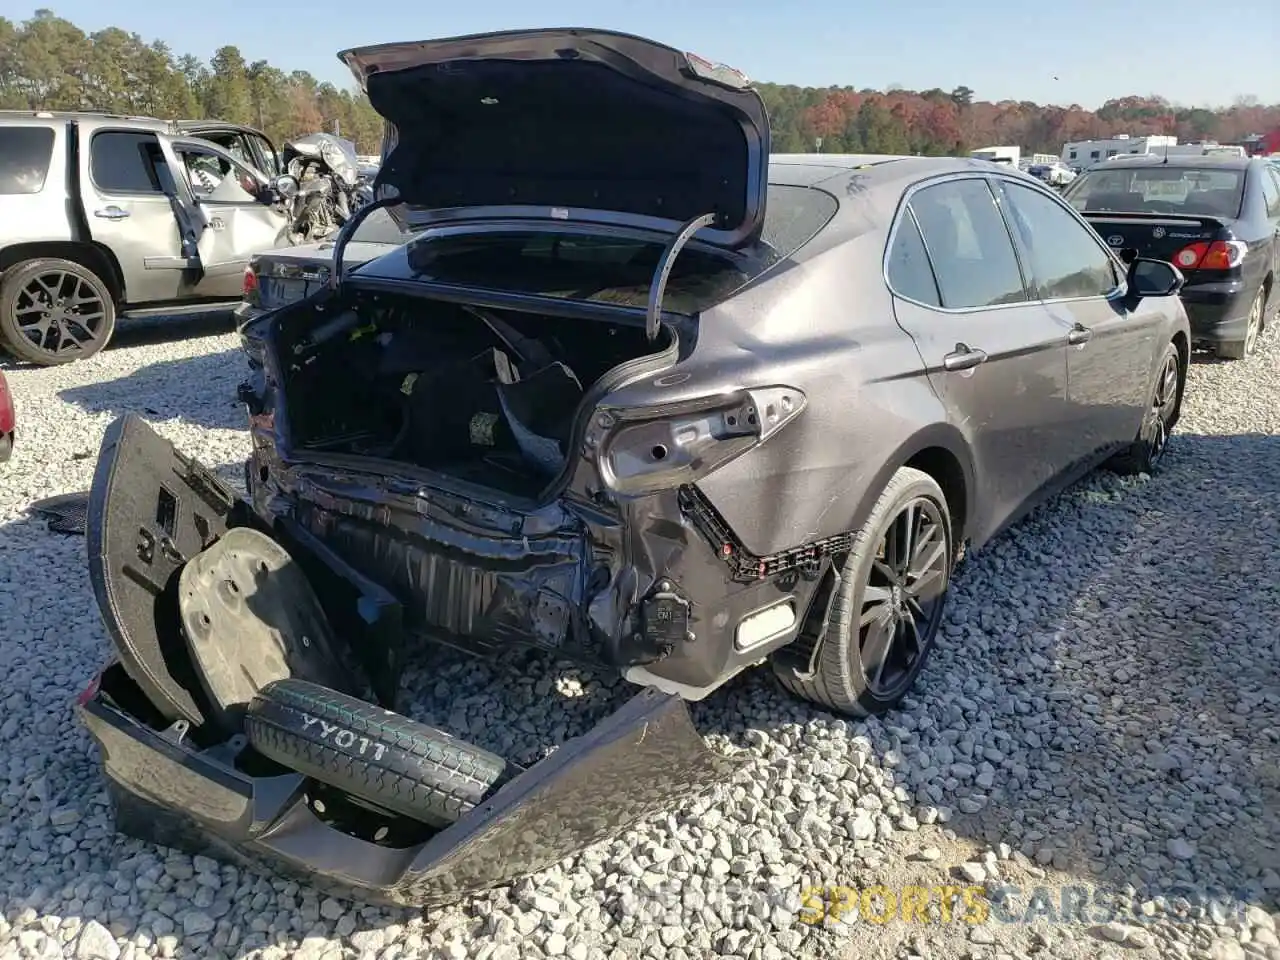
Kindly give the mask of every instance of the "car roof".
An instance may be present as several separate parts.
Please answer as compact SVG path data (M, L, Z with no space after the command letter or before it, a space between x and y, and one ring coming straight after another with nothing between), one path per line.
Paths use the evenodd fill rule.
M1134 155L1119 155L1105 160L1094 166L1091 170L1102 170L1119 166L1132 166L1143 167L1166 166L1182 169L1204 167L1213 167L1231 169L1247 169L1255 158L1221 154L1203 154L1199 155L1171 154L1166 158L1161 152Z
M130 115L85 111L42 111L20 110L0 110L0 123L43 121L65 122L71 120L86 121L99 125L108 125L122 127L137 127L158 130L170 129L169 122L157 118L139 115Z
M1013 166L970 157L932 157L901 155L852 154L772 154L770 158L768 174L769 182L776 185L816 186L834 178L846 177L854 171L860 175L868 186L906 179L921 179L951 173L1002 173L1038 183L1033 177Z

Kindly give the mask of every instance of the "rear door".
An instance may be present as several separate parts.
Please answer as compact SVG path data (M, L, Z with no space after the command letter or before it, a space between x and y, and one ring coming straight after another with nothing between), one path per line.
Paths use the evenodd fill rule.
M953 422L969 439L987 511L973 518L972 536L979 542L1014 518L1039 489L1052 480L1064 464L1068 446L1066 337L1070 324L1050 313L1029 295L1010 235L985 177L961 177L928 182L911 193L890 240L887 274L899 323L915 339L934 387L947 405Z
M102 127L90 130L87 143L81 142L80 157L82 190L91 236L115 254L124 275L126 301L131 304L156 303L178 298L184 285L184 272L194 266L194 249L180 230L175 204L181 202L161 149L158 134L140 129Z
M187 141L177 141L172 147L176 165L192 195L200 272L192 277L188 295L201 298L234 299L241 296L244 272L253 254L276 246L287 223L284 215L259 198L265 185L255 171L226 152L211 146L199 146Z
M1145 299L1130 311L1121 302L1124 280L1120 264L1101 244L1096 234L1056 197L1028 185L1000 179L999 192L1033 291L1054 319L1069 327L1068 372L1069 415L1079 426L1064 437L1072 445L1072 459L1083 460L1108 447L1133 440L1146 407L1165 312L1160 300Z

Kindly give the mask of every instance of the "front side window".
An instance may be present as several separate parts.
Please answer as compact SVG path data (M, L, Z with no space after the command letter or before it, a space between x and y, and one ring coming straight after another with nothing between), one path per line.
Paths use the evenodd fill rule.
M186 172L194 195L201 201L212 203L255 203L258 184L247 168L215 154L186 150L178 152Z
M49 169L55 135L51 128L43 126L0 126L0 195L26 195L39 193L43 188Z
M1092 230L1078 221L1057 201L1030 187L1008 182L1001 184L1012 223L1025 256L1028 278L1040 299L1056 299L1106 296L1115 290L1119 281L1113 258L1098 243Z
M278 162L271 144L266 138L252 133L249 138L255 142L262 157L262 161L265 166L263 172L270 176L275 176L279 174ZM248 161L253 165L253 161Z
M950 309L978 308L1025 302L1028 298L1010 235L986 181L980 178L944 182L918 190L911 196L910 207L919 225L937 281L943 307Z
M159 142L155 134L141 132L105 131L93 135L90 150L90 171L94 184L104 191L135 194L163 194L160 177L157 171L160 160Z

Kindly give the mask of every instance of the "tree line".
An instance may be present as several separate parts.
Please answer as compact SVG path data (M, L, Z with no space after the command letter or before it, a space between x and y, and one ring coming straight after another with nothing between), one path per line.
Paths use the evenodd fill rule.
M248 63L236 46L219 47L207 64L194 55L176 53L165 44L115 26L90 33L44 8L18 25L0 16L0 109L107 111L179 119L215 118L259 127L277 142L324 129L354 140L362 154L379 152L382 122L362 94L320 81L305 71L286 72L262 59ZM1227 142L1280 128L1280 104L1262 105L1249 96L1221 108L1179 107L1158 96L1131 96L1110 100L1097 110L1022 101L980 102L971 88L880 91L849 86L822 88L765 83L757 85L769 111L775 152L851 152L950 155L989 145L1020 145L1025 151L1059 153L1063 142L1115 135L1174 134L1182 141L1209 139Z

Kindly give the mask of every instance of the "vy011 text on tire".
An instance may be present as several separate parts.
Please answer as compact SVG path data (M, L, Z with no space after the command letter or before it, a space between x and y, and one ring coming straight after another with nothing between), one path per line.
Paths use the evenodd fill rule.
M356 698L304 681L286 678L265 685L249 706L245 720L245 733L254 750L273 761L392 812L441 828L454 822L487 797L512 774L504 759L440 731Z

